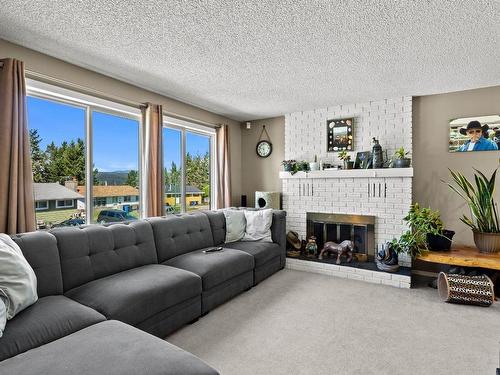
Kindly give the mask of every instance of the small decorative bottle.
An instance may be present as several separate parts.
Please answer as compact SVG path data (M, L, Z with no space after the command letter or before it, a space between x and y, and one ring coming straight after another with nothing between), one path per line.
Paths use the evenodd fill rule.
M381 145L380 145L378 140L374 137L373 137L372 158L372 162L373 168L382 168L384 163L383 157L383 153Z

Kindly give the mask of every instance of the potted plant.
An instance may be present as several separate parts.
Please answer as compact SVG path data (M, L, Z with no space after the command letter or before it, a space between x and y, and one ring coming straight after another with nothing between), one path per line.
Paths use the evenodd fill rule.
M341 151L339 154L339 158L343 161L344 165L344 169L353 169L354 165L354 163L355 162L351 161L351 156L345 151Z
M489 179L481 172L475 169L474 180L474 186L461 172L455 172L450 169L451 176L456 185L448 183L450 188L466 201L471 211L471 217L464 215L459 219L472 229L475 243L480 252L487 253L493 253L500 252L500 228L499 217L496 204L494 198L495 184L497 168Z
M421 208L419 204L415 203L410 206L410 209L407 215L403 220L408 224L409 230L402 234L399 240L395 239L390 244L397 253L407 253L413 258L419 256L423 250L429 250L428 237L429 235L438 236L443 236L443 224L438 211L434 211L429 208Z
M391 161L391 164L393 168L405 168L409 167L411 163L411 159L406 157L409 153L409 151L405 151L404 147L400 147L400 148L396 150Z
M295 166L296 166L296 171L301 171L308 172L309 170L309 163L306 161L299 161L301 162L297 162Z
M294 160L283 160L281 164L283 167L284 171L288 172L292 172L296 163L296 161Z
M319 165L317 157L317 155L315 155L314 158L314 162L310 162L309 165L309 167L311 171L315 171L319 170Z

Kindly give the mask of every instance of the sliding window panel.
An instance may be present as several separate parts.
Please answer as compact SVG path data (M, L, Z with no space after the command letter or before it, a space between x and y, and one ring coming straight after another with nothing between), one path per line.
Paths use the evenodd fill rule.
M163 157L165 188L165 211L167 215L170 214L180 213L182 209L183 176L182 169L182 138L183 134L182 130L168 127L163 127Z
M79 191L78 186L85 183L85 165L86 161L85 142L85 124L86 108L34 96L27 97L28 120L34 187L35 210L37 229L48 229L59 226L77 226L85 223L85 191Z
M92 218L92 223L101 223L130 221L140 219L140 206L139 137L140 124L137 119L119 116L114 114L97 111L92 111L92 161L93 165L92 182L92 203L93 207Z
M202 209L210 209L211 185L211 157L210 136L202 134L186 131L186 145L185 164L186 168L185 179L185 198L186 210L190 211Z

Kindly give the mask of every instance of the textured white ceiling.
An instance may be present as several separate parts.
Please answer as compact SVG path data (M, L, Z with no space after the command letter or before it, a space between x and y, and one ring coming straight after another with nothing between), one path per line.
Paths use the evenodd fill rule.
M251 1L209 0L202 1L66 0L0 0L0 37L16 43L238 120L265 118L295 111L402 95L420 95L496 85L500 84L500 1L464 1L435 0L321 1L317 0Z

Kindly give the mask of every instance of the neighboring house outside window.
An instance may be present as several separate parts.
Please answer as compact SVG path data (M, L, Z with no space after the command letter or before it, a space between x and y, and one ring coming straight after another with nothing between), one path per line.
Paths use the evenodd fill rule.
M35 202L37 224L38 228L45 228L48 226L59 223L70 218L81 215L82 211L78 206L77 201L84 199L82 195L75 191L71 186L71 182L67 181L65 186L58 183L34 183L33 186Z
M193 186L187 185L185 193L186 197L186 205L189 207L195 207L203 204L203 191ZM181 197L180 187L175 185L167 185L165 189L165 204L172 207L179 204Z
M92 191L94 206L94 211L93 215L96 221L101 210L105 208L112 208L122 210L134 216L139 217L139 190L136 188L129 185L94 185ZM83 184L77 187L77 192L84 194L86 188Z

